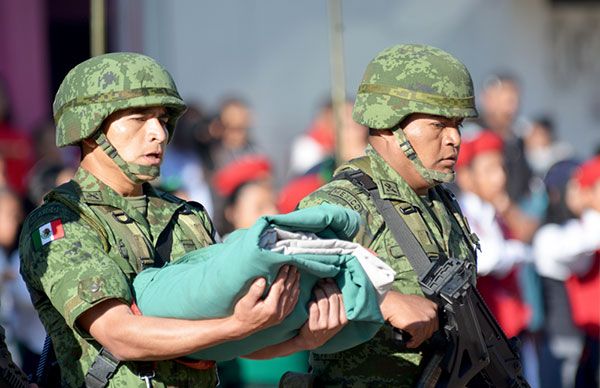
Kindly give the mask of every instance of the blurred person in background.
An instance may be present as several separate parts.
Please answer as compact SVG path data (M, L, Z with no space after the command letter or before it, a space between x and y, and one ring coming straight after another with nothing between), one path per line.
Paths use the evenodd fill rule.
M66 167L74 168L78 162L80 157L80 153L78 148L62 149L56 146L55 142L56 132L56 128L52 119L42 121L37 125L33 129L32 135L36 164L53 165L62 165Z
M269 159L265 156L257 154L249 154L232 161L217 171L213 177L214 188L217 194L223 198L224 203L223 214L216 218L221 218L226 222L218 232L224 236L238 228L249 228L260 216L268 214L277 214L272 179L272 168Z
M214 122L211 131L215 137L219 139L219 143L213 148L213 159L215 163L215 168L219 169L231 161L236 159L243 155L250 153L256 153L257 149L251 140L250 131L253 124L253 120L252 113L247 103L238 97L231 97L224 100L221 104L217 120Z
M521 99L521 85L516 76L508 73L499 73L488 76L484 83L479 100L482 112L480 123L481 127L490 129L501 137L504 143L504 154L505 166L508 178L507 183L507 191L510 199L531 217L541 220L546 204L542 186L533 179L533 174L526 158L525 147L522 137L523 128L525 124L523 119L519 118L519 111Z
M316 189L331 181L336 166L335 127L330 104L326 105L328 112L326 116L328 120L326 126L323 111L317 118L310 132L296 140L292 149L292 173L295 169L299 175L294 177L285 184L278 196L278 208L280 212L285 213L292 212L301 200ZM342 108L343 124L339 141L340 162L346 162L365 155L365 150L368 143L368 128L355 122L352 117L353 101L346 101ZM330 147L326 147L317 141L319 137L314 134L319 131L326 133L333 133L334 144ZM307 165L311 165L307 170L303 170ZM294 164L302 168L294 168ZM320 136L327 138L324 134Z
M526 159L534 174L542 179L550 167L561 160L565 160L572 156L573 152L572 147L568 144L557 140L553 120L547 116L539 116L526 125L523 136L524 142Z
M7 86L3 79L0 77L0 156L4 161L4 173L7 185L21 196L26 191L26 176L33 164L34 158L34 152L31 139L23 129L16 128L11 121L11 106Z
M566 288L574 323L585 333L585 343L575 381L575 387L590 387L599 385L599 357L598 340L600 333L600 252L600 178L600 156L596 156L578 167L567 187L566 200L568 207L578 217L561 224L548 224L540 228L533 243L537 268L540 273L549 278L566 281ZM549 342L550 351L558 358L564 360L560 368L560 382L565 386L573 386L573 362L575 354L581 345L580 338L572 331Z
M295 139L291 147L290 166L290 173L295 176L307 174L320 164L325 163L335 158L336 137L335 114L331 100L321 105L317 114L306 133ZM343 128L341 128L343 145L341 145L340 156L341 161L347 161L357 157L364 156L364 150L366 146L368 133L365 127L355 122L352 118L353 101L347 99L342 108L342 113Z
M37 339L22 335L28 332L27 328L36 323L28 321L24 322L20 320L19 312L23 303L31 305L29 294L26 289L15 290L15 283L20 276L18 268L14 264L14 249L19 227L23 216L19 197L9 187L4 186L0 188L0 338L0 387L20 387L27 386L34 388L38 385L28 383L28 376L32 376L37 365L37 358L35 352L31 350L31 343ZM42 345L44 340L42 335ZM21 367L25 368L24 372Z
M334 152L335 142L335 123L332 102L328 100L321 104L316 115L305 133L301 135L293 141L290 152L290 172L293 176L305 174L311 168L320 163Z
M227 229L221 231L224 235L236 229L250 228L260 216L277 214L277 209L275 205L275 192L272 185L272 168L269 159L263 155L251 154L240 158L231 162L216 172L214 176L214 185L217 192L225 198L224 218L227 222ZM287 371L293 371L302 372L308 370L308 352L300 352L295 354L270 360L255 360L240 358L218 364L219 368L222 386L226 388L241 387L276 387L282 375Z
M538 224L531 221L511 202L506 192L507 176L504 166L503 142L501 137L488 129L480 132L468 141L462 142L457 167L457 182L460 189L459 202L472 230L479 238L480 250L477 263L477 286L487 304L508 337L521 336L526 344L532 345L524 335L533 326L537 330L542 323L541 298L538 291L536 300L538 309L536 314L535 304L527 300L522 286L524 273L534 270L523 265L532 259L529 245L526 243L531 236L523 233L519 236L512 233L511 225L531 223L533 227ZM535 387L537 368L534 347L530 346L527 355L523 357L524 366L529 382Z
M492 131L483 131L469 141L462 143L457 166L457 182L461 191L459 202L472 229L479 239L481 252L477 257L478 288L508 337L512 337L518 335L527 328L531 315L530 309L523 300L517 278L520 263L530 260L530 251L527 245L511 236L510 231L497 207L498 198L506 196L506 173L504 169L503 144L502 139Z
M200 152L197 138L200 125L204 122L202 111L199 107L194 107L184 113L179 121L168 151L161 166L161 176L156 184L170 191L175 190L187 200L194 201L202 204L210 216L214 215L212 199L209 186L205 177L206 169Z
M21 358L17 348L14 332L13 296L10 291L10 285L14 280L18 273L13 270L11 259L16 248L18 234L20 225L23 217L21 201L17 194L11 189L3 186L0 190L0 298L1 304L0 319L2 324L6 330L8 344L18 364L21 364Z
M3 301L2 308L8 318L6 328L7 334L15 343L15 352L16 360L27 374L34 375L43 346L46 333L44 328L33 305L25 283L19 271L20 263L19 253L16 247L18 233L23 216L21 201L16 195L8 190L0 190L0 244L5 265L5 281L2 290ZM45 164L39 161L31 171L28 177L27 200L36 207L41 204L45 195L55 187L70 180L74 174L74 169L60 164Z
M524 243L509 236L509 231L495 205L498 201L497 197L505 197L507 176L504 169L503 146L502 138L490 131L481 131L472 141L462 143L457 166L457 181L461 191L459 202L470 225L479 238L482 252L478 255L477 270L479 276L492 275L499 278L503 278L509 275L518 264L528 260L530 255L529 247ZM523 325L513 330L505 330L510 338L516 335L527 326ZM511 321L513 317L510 313L499 321ZM528 314L519 314L525 319Z
M534 237L534 254L536 269L540 276L544 299L544 311L545 319L542 331L543 337L539 347L540 366L540 382L542 387L557 388L570 388L574 386L576 373L584 343L584 336L582 331L576 327L573 321L570 304L565 285L566 278L564 272L555 268L552 261L546 261L544 257L540 257L539 246L545 232L545 225L562 224L576 217L567 204L567 187L573 173L580 164L573 160L565 160L557 163L550 167L544 178L544 183L547 191L549 202L544 223L540 229L542 234Z

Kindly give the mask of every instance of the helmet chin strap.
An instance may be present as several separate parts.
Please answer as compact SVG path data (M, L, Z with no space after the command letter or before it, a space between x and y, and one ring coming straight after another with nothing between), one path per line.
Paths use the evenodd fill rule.
M418 173L429 185L433 186L442 183L449 183L454 181L455 177L455 173L445 173L427 168L425 167L407 138L402 128L398 127L393 131L395 137L399 144L402 151L411 162Z
M123 160L114 147L109 141L104 133L99 129L94 136L94 140L99 146L117 165L128 178L135 184L141 184L147 181L155 179L160 175L160 166L146 166L132 163L128 163ZM150 176L152 179L142 179L138 177L139 175Z

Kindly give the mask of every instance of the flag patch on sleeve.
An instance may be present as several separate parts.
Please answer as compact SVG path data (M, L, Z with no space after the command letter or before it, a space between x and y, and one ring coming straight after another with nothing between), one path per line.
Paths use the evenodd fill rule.
M50 242L60 239L64 237L64 232L63 225L61 219L57 219L50 222L41 226L38 230L34 231L32 235L34 247L38 249Z

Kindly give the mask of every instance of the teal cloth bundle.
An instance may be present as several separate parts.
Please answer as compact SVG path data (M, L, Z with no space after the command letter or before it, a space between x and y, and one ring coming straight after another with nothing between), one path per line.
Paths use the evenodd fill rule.
M293 311L281 324L256 333L244 339L221 344L192 354L190 358L222 361L245 355L270 345L282 342L295 336L308 317L307 305L313 299L312 290L318 279L330 277L335 279L342 293L349 323L333 338L315 351L321 353L333 353L353 347L372 338L383 323L378 301L379 295L356 258L350 255L284 254L261 248L258 242L266 229L274 227L289 231L311 232L324 239L350 240L359 229L360 218L356 212L332 205L322 205L283 215L262 217L250 228L232 233L226 241L189 253L177 261L160 268L145 269L135 278L134 285L137 304L143 315L189 319L202 319L224 317L232 314L234 305L247 291L252 281L259 277L266 277L268 284L272 284L280 267L285 264L295 265L300 270L301 288L298 303Z

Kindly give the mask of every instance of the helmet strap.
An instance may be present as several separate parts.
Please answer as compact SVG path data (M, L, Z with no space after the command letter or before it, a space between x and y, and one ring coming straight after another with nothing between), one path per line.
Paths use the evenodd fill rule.
M401 149L418 173L429 185L433 186L442 183L449 183L454 181L455 177L455 173L445 173L427 168L425 167L407 138L402 128L398 127L393 132L395 137L399 144Z
M125 162L119 154L116 149L109 141L104 133L99 129L93 137L95 141L108 157L112 159L125 175L135 184L142 184L148 180L138 178L139 175L151 176L153 180L158 177L160 173L160 166L147 166Z

